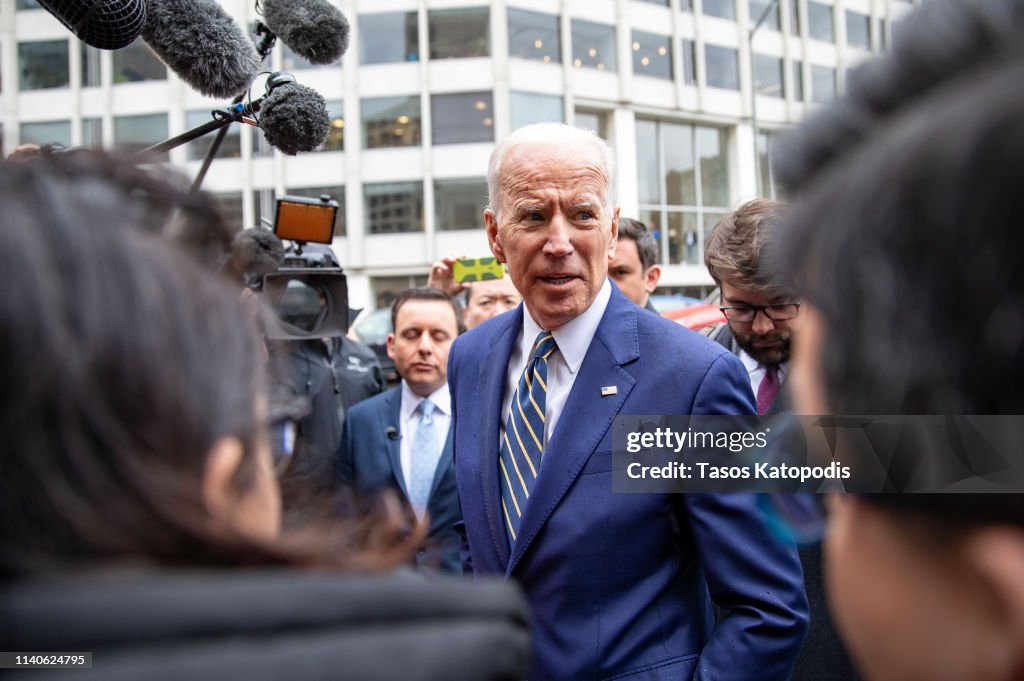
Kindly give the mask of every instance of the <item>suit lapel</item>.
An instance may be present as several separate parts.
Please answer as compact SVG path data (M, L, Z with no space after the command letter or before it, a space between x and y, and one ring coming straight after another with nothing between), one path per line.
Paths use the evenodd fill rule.
M579 370L557 425L546 446L543 461L520 524L519 533L505 574L510 575L548 518L571 487L618 414L637 380L622 365L639 358L637 308L614 287L611 298ZM614 386L618 389L615 395L602 396L602 387Z
M408 489L402 470L401 461L400 438L387 437L389 428L394 428L397 433L401 433L400 415L401 401L401 386L388 392L386 408L379 413L380 420L379 427L386 446L388 458L392 471L393 476L406 499L408 499Z
M480 364L479 384L481 389L482 428L480 432L484 441L480 443L480 456L481 486L485 510L493 544L502 565L508 564L510 552L501 505L501 495L499 485L499 437L502 419L502 408L505 385L505 377L511 355L523 322L523 307L521 303L505 323L494 334L489 340L490 350Z

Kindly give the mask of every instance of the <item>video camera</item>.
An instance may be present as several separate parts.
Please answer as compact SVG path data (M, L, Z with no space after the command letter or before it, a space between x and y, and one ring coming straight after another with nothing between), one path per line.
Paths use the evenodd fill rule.
M267 326L266 337L272 340L298 340L343 336L348 332L349 318L346 276L329 245L333 241L334 226L339 203L324 193L318 199L284 195L277 199L274 232L281 240L291 242L286 248L283 262L277 271L265 274L262 279L261 295L266 304L276 313L278 324Z

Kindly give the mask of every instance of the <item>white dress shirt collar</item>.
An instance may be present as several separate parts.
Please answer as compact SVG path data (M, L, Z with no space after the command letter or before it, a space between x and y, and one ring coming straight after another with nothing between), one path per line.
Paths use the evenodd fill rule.
M404 379L400 382L402 387L400 413L400 423L404 424L415 412L421 402L426 399L413 392ZM448 416L451 416L451 399L448 384L446 383L428 396L439 411Z
M575 375L583 361L606 309L611 295L611 285L606 278L600 290L588 309L577 317L551 332L571 374ZM531 357L532 347L539 333L544 330L532 317L524 304L523 331L520 343L523 358Z

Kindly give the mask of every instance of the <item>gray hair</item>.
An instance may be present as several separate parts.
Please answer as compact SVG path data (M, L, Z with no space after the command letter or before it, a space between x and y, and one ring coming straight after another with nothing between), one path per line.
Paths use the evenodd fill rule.
M516 130L499 143L490 156L487 175L488 195L488 208L497 215L502 201L501 180L502 166L506 153L517 144L541 142L560 144L577 141L594 145L601 155L603 169L608 179L607 203L609 208L616 204L616 181L614 153L608 143L592 131L574 127L563 123L546 122L528 125Z

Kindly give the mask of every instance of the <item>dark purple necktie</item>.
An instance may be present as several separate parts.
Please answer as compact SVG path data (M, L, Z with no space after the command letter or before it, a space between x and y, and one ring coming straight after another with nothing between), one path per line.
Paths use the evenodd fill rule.
M778 380L777 369L766 367L765 375L758 388L756 399L757 412L759 416L763 416L768 412L778 393L780 385Z

